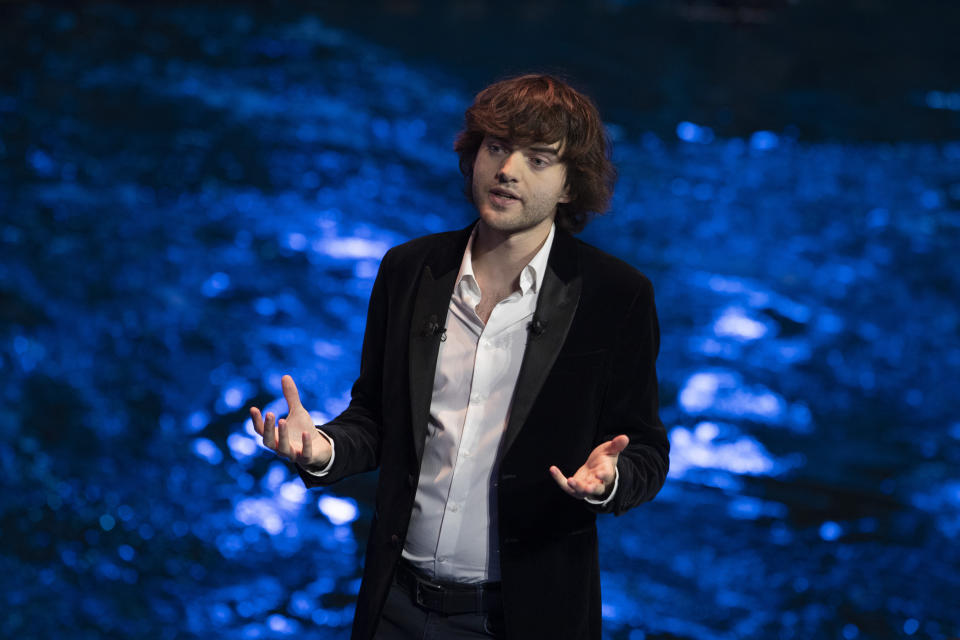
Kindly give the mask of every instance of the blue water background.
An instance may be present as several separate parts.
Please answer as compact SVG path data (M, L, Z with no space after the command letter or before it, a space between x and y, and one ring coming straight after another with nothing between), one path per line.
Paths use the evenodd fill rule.
M290 9L277 15L248 5L137 7L96 3L82 11L17 3L5 7L0 82L0 366L3 370L0 459L5 485L0 505L0 637L347 638L376 483L369 473L322 491L306 491L290 467L261 449L246 415L251 404L284 413L279 377L291 372L319 422L343 410L358 367L366 304L380 258L390 246L426 233L464 226L472 220L451 144L475 85L452 64L429 63L326 21L320 10ZM654 281L662 333L660 361L662 416L672 443L670 478L657 500L620 518L601 517L604 633L610 639L877 638L960 636L960 421L956 397L960 285L960 135L890 140L804 138L800 127L742 130L736 136L669 108L670 128L646 127L622 106L609 124L620 176L611 214L592 222L582 237L638 267ZM902 96L912 118L958 118L959 81Z

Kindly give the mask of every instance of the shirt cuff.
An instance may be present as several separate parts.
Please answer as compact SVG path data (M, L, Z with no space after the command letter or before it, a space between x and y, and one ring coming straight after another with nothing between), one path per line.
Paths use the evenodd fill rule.
M321 435L329 442L331 449L331 455L329 461L322 469L317 470L300 465L297 465L308 474L315 477L322 477L328 474L333 464L335 456L335 446L333 440L323 431L318 428L317 431Z
M612 500L616 493L619 481L619 471L617 467L615 467L615 477L613 487L609 495L605 499L601 500L586 497L582 498L587 502L594 505L603 506L607 505Z

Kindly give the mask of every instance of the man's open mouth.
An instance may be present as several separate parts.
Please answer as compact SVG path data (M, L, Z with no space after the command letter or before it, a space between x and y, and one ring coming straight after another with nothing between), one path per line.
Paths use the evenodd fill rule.
M507 191L500 189L491 189L490 193L501 198L516 200L520 200L519 196L513 194Z

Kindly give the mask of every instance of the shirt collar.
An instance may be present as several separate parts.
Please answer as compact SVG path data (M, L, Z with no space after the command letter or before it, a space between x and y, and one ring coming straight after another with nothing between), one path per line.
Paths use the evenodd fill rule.
M540 292L550 252L555 236L555 223L552 223L546 239L539 250L521 272L520 277L520 287L521 295ZM457 282L459 287L462 283L478 296L480 292L472 266L472 249L477 231L477 225L475 225L467 244L461 264Z

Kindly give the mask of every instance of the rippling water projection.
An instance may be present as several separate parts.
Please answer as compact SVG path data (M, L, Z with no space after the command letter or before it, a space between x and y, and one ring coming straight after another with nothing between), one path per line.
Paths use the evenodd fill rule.
M343 410L358 366L366 303L381 256L392 245L425 233L463 226L472 219L450 144L472 95L453 69L417 63L304 10L273 14L250 5L91 6L83 11L13 3L0 8L0 250L0 362L3 372L0 459L3 473L0 636L14 638L347 638L376 484L370 474L321 491L305 489L291 468L264 450L245 415L252 404L285 413L279 377L291 372L319 423ZM583 237L647 272L656 287L662 333L661 412L672 442L670 478L657 500L624 516L601 518L604 632L606 639L948 638L960 636L960 432L955 387L959 366L960 141L831 143L763 129L726 137L678 112L675 130L654 132L610 122L620 177L612 213L589 226ZM959 86L924 86L904 103L952 118Z

